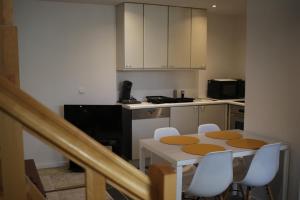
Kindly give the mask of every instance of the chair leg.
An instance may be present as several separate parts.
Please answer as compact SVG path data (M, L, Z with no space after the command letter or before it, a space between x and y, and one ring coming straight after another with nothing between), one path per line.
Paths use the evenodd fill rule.
M228 196L228 195L230 192L232 188L232 183L225 191L223 194L225 195L222 197L222 198L226 200Z
M251 187L247 187L246 190L246 192L245 199L248 200L250 199Z
M268 194L268 195L270 199L270 200L274 200L271 189L269 185L266 186Z
M245 198L245 194L243 188L241 184L238 184L238 188L239 188L242 195L243 200Z

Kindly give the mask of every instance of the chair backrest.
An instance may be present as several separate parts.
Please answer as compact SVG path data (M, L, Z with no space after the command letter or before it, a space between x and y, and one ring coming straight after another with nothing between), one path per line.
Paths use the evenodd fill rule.
M257 151L251 163L247 173L243 180L242 179L241 183L249 186L263 186L271 182L275 176L279 168L280 148L281 143L275 143L273 144L268 144L263 146L258 150Z
M160 140L161 137L176 135L180 135L179 131L175 128L171 127L162 127L164 128L159 128L154 131L154 139L156 140Z
M188 192L199 197L212 197L220 194L226 190L228 186L232 183L233 179L233 175L232 160L233 160L231 151L224 151L220 152L216 152L210 153L201 159L192 180L187 192Z
M209 132L214 131L219 131L221 130L218 125L214 124L201 124L203 125L199 125L198 130L198 134L201 133Z

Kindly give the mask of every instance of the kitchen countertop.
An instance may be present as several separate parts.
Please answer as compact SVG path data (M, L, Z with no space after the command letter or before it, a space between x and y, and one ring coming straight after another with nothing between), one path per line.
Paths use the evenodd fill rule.
M147 102L143 102L140 104L122 104L123 108L129 109L131 110L149 108L154 108L167 107L186 106L212 105L221 104L229 104L234 105L245 106L245 103L237 102L235 101L237 100L220 100L202 99L196 99L192 102L176 103L171 103L155 104Z

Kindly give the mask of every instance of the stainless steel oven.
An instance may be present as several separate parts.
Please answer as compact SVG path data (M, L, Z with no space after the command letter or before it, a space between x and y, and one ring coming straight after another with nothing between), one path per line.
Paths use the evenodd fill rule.
M229 105L229 129L239 129L244 130L244 106L234 105Z

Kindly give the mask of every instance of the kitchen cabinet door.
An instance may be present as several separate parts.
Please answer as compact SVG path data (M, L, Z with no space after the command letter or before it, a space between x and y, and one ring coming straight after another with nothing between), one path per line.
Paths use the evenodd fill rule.
M130 69L131 68L135 69L136 68L143 68L143 36L144 38L143 29L143 4L129 3L125 3L117 6L117 64L119 69L126 68Z
M198 123L198 106L186 106L182 107L171 107L170 122L170 126L173 127L177 128L179 130L180 134L188 134L197 133Z
M221 104L219 105L211 105L199 106L199 125L201 124L212 123L217 124L221 129L222 130L226 130L227 128L227 122L226 124L227 118L227 104Z
M168 60L168 68L190 68L191 64L191 27L191 8L173 7L169 7L169 25Z
M195 68L204 69L206 68L207 58L207 14L206 10L200 9L192 9L192 19L191 46L191 68Z
M139 157L139 140L142 139L149 138L153 138L155 129L164 127L168 127L170 118L157 118L153 119L148 119L132 120L132 159L138 159Z
M168 6L152 5L145 4L144 7L144 68L167 68L167 53L168 31Z

